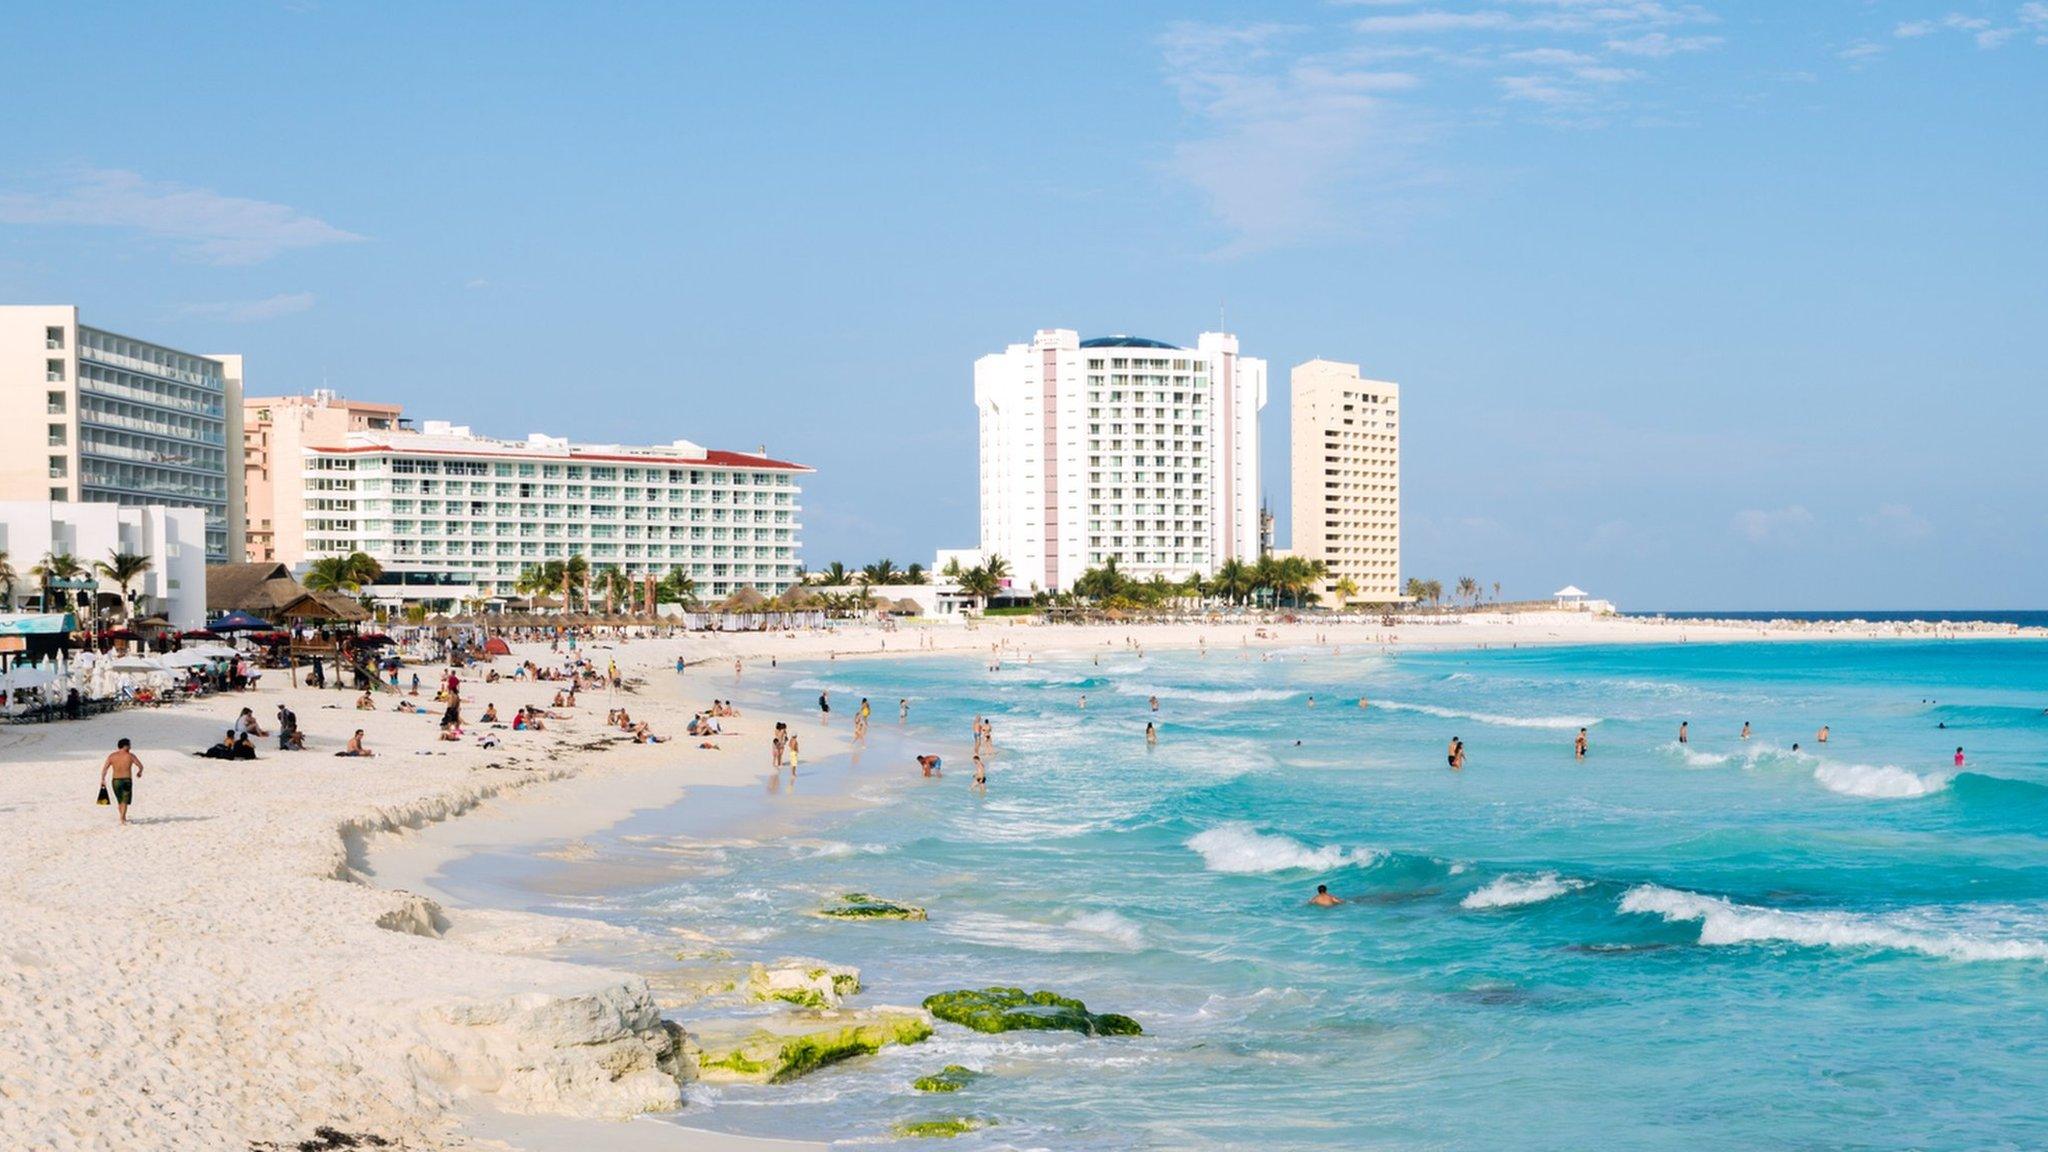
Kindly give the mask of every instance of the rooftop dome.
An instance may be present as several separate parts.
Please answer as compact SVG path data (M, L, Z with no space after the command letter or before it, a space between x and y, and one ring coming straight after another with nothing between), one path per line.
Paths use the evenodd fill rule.
M1080 348L1141 348L1171 350L1180 350L1180 346L1160 341L1123 335L1087 339L1080 343Z

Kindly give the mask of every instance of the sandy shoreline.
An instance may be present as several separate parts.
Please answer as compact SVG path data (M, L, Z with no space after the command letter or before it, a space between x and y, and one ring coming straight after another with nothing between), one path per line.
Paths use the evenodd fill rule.
M499 749L436 742L432 716L353 710L354 693L285 688L271 682L252 692L183 707L0 730L0 867L11 880L0 897L0 1015L12 1042L0 1049L0 1130L46 1149L290 1146L324 1124L436 1148L612 1146L698 1148L803 1147L701 1134L670 1123L603 1127L519 1115L618 1119L675 1105L677 1042L641 977L531 955L617 930L562 918L441 906L414 894L448 859L481 845L572 838L610 827L639 809L669 805L690 786L756 783L766 775L769 717L750 707L713 752L687 742L637 747L603 730L604 695L586 692L578 716L541 733L503 733ZM1076 627L1017 622L850 628L829 633L715 635L591 648L648 685L622 702L664 734L680 736L684 708L742 692L731 665L952 651L1010 660L1135 643L1148 649L1306 645L1419 648L1555 644L1890 638L1919 635L1888 626L1787 629L1541 615L1380 628L1372 625L1197 624ZM287 700L316 744L308 753L264 752L256 764L192 759L247 704L267 724ZM91 804L100 759L121 734L134 738L145 765L131 828ZM552 684L476 684L469 711L495 701L501 713L551 698ZM838 748L853 700L830 730L795 715L810 762ZM380 757L337 760L331 754L358 724ZM404 831L463 815L460 837L408 837ZM479 1108L509 1114L464 1128L462 1116ZM685 675L672 671L679 648L694 662Z

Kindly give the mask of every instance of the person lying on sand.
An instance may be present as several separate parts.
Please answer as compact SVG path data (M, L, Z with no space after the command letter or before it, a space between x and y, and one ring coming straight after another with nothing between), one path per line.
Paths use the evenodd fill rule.
M649 723L642 721L633 730L634 743L639 744L656 744L665 742L665 738L652 734Z
M211 759L229 760L234 759L235 735L231 730L225 732L220 742L196 754L198 756Z

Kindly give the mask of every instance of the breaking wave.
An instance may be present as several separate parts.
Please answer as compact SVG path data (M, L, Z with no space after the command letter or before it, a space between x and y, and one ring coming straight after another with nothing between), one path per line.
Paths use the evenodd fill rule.
M1589 717L1555 716L1520 717L1455 710L1426 704L1417 704L1391 700L1371 700L1371 706L1398 711L1410 711L1447 719L1463 719L1490 725L1539 729L1573 729L1598 725L1600 719Z
M1347 866L1368 867L1382 859L1383 853L1370 849L1329 845L1311 848L1285 835L1260 833L1248 825L1232 823L1207 830L1190 838L1185 845L1203 857L1207 870L1227 874L1261 874L1292 870L1328 871Z
M1800 912L1737 904L1725 899L1654 885L1639 885L1625 893L1619 905L1623 913L1656 915L1672 923L1697 921L1700 925L1699 944L1710 946L1777 943L1819 948L1902 951L1958 961L2048 960L2048 940L1985 935L1936 926L1917 925L1890 918L1839 912Z
M1902 799L1923 797L1939 792L1948 786L1954 775L1947 773L1931 773L1923 776L1891 765L1881 766L1827 763L1815 768L1814 778L1830 791L1847 796L1878 799Z
M1590 886L1588 881L1562 878L1554 873L1543 873L1532 876L1502 876L1467 895L1460 902L1462 907L1474 910L1485 910L1518 907L1544 902Z

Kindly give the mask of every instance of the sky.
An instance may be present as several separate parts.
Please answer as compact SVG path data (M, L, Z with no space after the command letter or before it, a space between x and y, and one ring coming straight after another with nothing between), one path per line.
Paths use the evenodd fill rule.
M1509 598L1577 584L1626 608L2043 607L2048 600L2048 0L1477 0L1284 3L375 4L296 0L206 5L41 4L10 19L17 49L0 75L0 303L78 303L86 322L200 352L244 353L252 394L328 388L513 438L535 430L613 444L690 440L806 462L805 561L917 560L978 541L972 360L1051 326L1188 343L1221 323L1271 366L1261 484L1288 542L1287 369L1314 356L1347 361L1403 387L1404 575L1498 583Z

